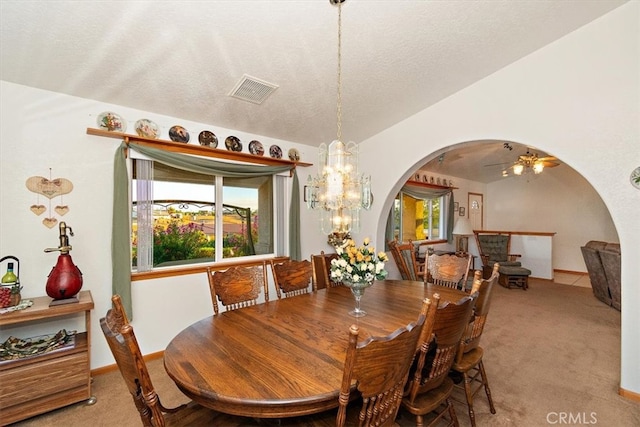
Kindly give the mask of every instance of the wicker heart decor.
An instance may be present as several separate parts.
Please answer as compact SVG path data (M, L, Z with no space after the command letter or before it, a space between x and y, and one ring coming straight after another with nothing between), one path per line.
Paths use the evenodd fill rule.
M40 215L46 211L46 207L43 205L32 205L30 208L31 211L35 214L39 216Z
M39 176L34 176L27 179L26 185L29 190L38 194L41 194L50 199L62 195L70 193L73 189L73 184L68 180L63 178L49 179Z
M65 205L66 206L57 206L54 208L55 212L59 214L60 216L64 216L69 211L69 207Z

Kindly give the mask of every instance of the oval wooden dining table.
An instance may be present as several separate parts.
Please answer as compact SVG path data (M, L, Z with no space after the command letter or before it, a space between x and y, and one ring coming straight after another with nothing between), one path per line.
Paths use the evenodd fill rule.
M223 413L260 418L284 418L320 412L337 406L348 339L348 330L353 323L360 327L360 340L367 336L385 336L417 319L423 299L437 292L441 295L441 304L445 301L456 301L467 294L462 291L413 281L386 280L375 282L362 297L361 306L367 313L366 317L356 318L347 314L355 305L350 289L342 286L226 312L196 322L179 333L169 344L164 353L165 369L181 391L195 402Z

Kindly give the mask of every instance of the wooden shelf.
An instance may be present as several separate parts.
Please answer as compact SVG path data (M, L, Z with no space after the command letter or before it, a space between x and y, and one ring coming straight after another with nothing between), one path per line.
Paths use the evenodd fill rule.
M82 401L93 403L95 399L91 394L90 359L91 334L90 314L94 304L90 291L82 291L77 295L79 302L48 307L53 299L47 296L31 298L33 305L24 309L0 315L0 326L18 326L30 322L84 314L85 331L76 334L74 346L37 355L31 357L3 362L0 367L0 425L6 425L74 403Z
M10 325L25 322L60 316L82 312L93 309L94 305L93 301L91 297L90 291L82 291L77 295L79 302L48 307L53 298L44 296L33 298L22 298L33 301L33 305L25 309L11 312L0 315L0 326Z
M133 142L153 148L157 148L169 151L222 159L232 160L240 162L261 164L271 166L281 166L288 165L293 169L299 166L304 167L312 166L312 163L299 162L283 159L279 159L226 150L191 144L180 143L166 140L147 138L118 132L106 131L101 129L91 128L87 128L87 134L97 136L121 139L126 143Z
M415 186L424 188L443 189L458 189L458 187L448 186L444 186L440 185L421 182L411 180L407 180L406 185L408 185Z

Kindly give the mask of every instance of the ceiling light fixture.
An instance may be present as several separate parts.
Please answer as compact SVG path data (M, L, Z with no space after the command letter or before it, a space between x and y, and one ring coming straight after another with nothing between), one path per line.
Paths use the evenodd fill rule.
M372 198L370 184L370 177L359 173L358 162L358 145L354 142L344 143L341 139L341 115L342 111L341 94L341 7L344 0L329 0L330 4L338 6L338 46L337 69L337 139L329 144L323 143L319 146L319 158L318 173L315 178L309 175L305 192L308 209L320 210L320 220L322 232L329 235L329 243L335 246L341 245L344 240L350 238L350 232L359 232L359 215L362 208L367 209L371 208Z
M537 154L527 151L527 153L519 156L516 162L513 167L514 175L521 175L530 171L531 169L535 174L539 174L545 169L544 160L539 158Z

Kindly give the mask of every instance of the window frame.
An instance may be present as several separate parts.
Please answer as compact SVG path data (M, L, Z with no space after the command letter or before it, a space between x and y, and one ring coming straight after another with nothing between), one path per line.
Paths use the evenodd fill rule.
M403 219L404 211L404 207L403 198L405 195L416 200L421 200L427 203L429 207L429 228L425 229L426 239L418 239L415 232L411 241L417 244L427 244L447 242L449 237L447 232L447 228L449 213L449 204L445 201L451 196L447 194L433 197L418 198L401 191L397 196L394 202L393 211L396 207L396 203L399 205L398 210L398 219L392 218L393 228L393 236L396 237L396 225L398 226L397 231L397 235L398 241L405 243L409 241L403 238L404 234L404 223ZM439 235L436 239L430 236L432 229L431 225L433 220L431 213L433 209L433 200L439 199L440 206L439 225L438 224Z
M114 172L116 185L120 176L127 176L127 185L131 186L131 153L134 152L143 158L146 156L130 145L133 144L139 147L207 158L212 158L221 162L251 165L256 166L261 165L275 167L280 167L281 171L270 174L277 177L296 177L295 170L298 166L307 167L313 164L303 162L256 156L242 153L230 152L198 146L181 144L164 140L153 139L89 128L86 134L122 139L122 144L116 152L116 159ZM146 272L135 272L131 271L130 232L125 241L117 237L115 224L123 224L125 217L121 205L114 204L114 236L112 242L112 258L120 259L115 255L124 248L123 242L127 242L129 267L126 273L127 281L133 281L198 273L206 271L207 263L167 269L158 269ZM281 241L275 259L280 258L284 252L291 253L288 242L289 234L287 229L280 233L276 228L275 234ZM113 271L115 280L119 277L124 283L117 288L123 288L122 294L128 293L124 273L120 267L123 263L114 261ZM228 261L224 261L215 264L226 268L236 265L245 265L249 263L262 261L250 261L238 262L232 258ZM295 192L295 181L287 182L283 179L285 189ZM130 230L131 204L130 191L127 203L127 216ZM289 203L291 199L286 190L281 194L285 204ZM122 187L115 186L117 196L122 200ZM288 208L284 210L285 214L289 212Z

